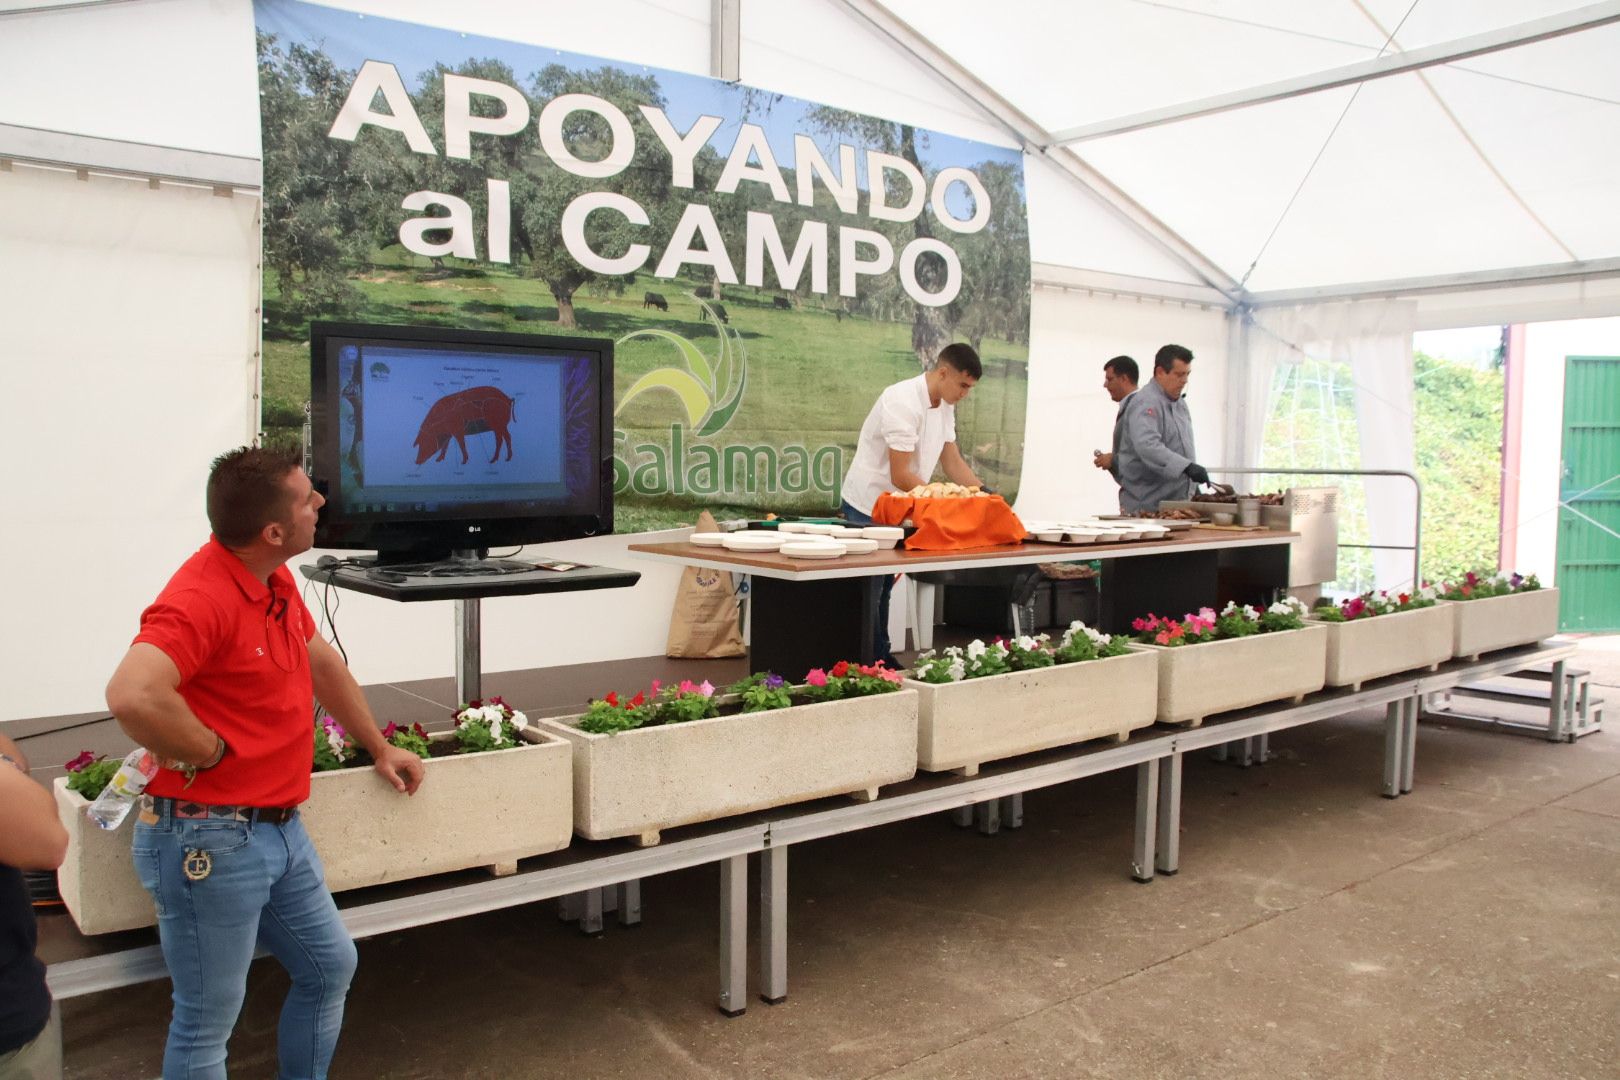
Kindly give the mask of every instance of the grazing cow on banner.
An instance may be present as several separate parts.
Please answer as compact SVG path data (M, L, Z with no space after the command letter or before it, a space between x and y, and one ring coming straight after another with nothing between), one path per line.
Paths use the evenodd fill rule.
M710 306L716 317L723 323L729 324L729 319L727 311L721 303L712 303Z
M447 395L432 405L423 421L415 442L417 450L416 464L420 465L436 453L438 462L445 459L450 440L454 439L461 452L463 465L469 461L465 440L465 436L488 432L495 434L495 451L490 463L499 459L502 445L506 446L506 460L512 460L513 452L509 426L515 419L515 401L498 388L479 386Z
M662 311L668 312L668 303L665 297L660 294L653 292L645 292L643 308L656 308Z
M777 309L787 310L791 309L791 304L788 298L781 296L775 296L773 299L773 307Z

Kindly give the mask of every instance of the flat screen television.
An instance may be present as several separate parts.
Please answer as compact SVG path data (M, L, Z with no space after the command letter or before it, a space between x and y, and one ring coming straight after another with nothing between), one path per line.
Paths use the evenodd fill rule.
M485 553L495 547L577 538L613 532L612 408L614 344L609 340L464 330L439 327L321 323L311 324L311 470L314 486L325 498L314 537L317 547L376 550L379 564L434 562L457 552Z

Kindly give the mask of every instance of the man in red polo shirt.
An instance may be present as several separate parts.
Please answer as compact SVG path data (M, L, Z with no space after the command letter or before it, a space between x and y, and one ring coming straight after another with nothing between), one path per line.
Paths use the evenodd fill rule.
M207 512L214 536L184 564L141 617L141 630L107 687L107 704L127 733L166 762L144 795L133 841L134 865L155 902L162 948L172 980L174 1008L164 1057L164 1078L225 1077L226 1044L245 997L247 972L257 946L265 948L286 967L293 981L280 1018L278 1047L281 1077L324 1077L334 1051L358 954L325 884L321 864L295 808L309 796L314 737L312 699L316 698L374 758L376 771L403 794L414 794L423 777L421 759L386 743L342 657L318 634L285 562L311 548L320 497L292 452L243 447L217 458L207 484Z

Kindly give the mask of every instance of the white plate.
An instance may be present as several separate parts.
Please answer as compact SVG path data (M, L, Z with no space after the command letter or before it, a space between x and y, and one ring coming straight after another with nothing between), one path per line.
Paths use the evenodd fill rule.
M722 545L726 534L715 532L694 532L688 538L690 542L698 546L715 547Z
M792 542L792 538L778 535L762 530L751 530L727 535L722 544L728 550L750 552L765 552L778 550L786 543Z
M862 538L864 530L860 527L849 527L835 526L830 534L834 539L845 540L857 538Z
M1038 540L1045 542L1061 542L1064 536L1064 530L1060 528L1048 530L1040 530L1035 533Z
M842 527L828 524L818 523L800 523L801 527L798 531L804 533L827 536L831 536L834 532Z
M886 540L897 541L904 538L904 530L897 526L867 526L862 529L862 533L865 538L874 539L881 541Z
M1102 539L1102 534L1089 530L1067 530L1062 535L1065 542L1075 544L1095 543Z
M805 533L809 531L808 527L805 523L799 522L780 522L777 527L777 531L783 533Z
M878 550L881 542L873 539L859 538L844 538L839 541L845 548L847 554L866 554Z
M843 543L790 541L781 546L781 553L790 557L805 559L825 559L838 558L846 552Z

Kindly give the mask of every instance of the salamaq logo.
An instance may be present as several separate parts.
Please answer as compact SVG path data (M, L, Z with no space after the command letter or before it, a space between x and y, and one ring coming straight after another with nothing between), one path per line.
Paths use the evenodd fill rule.
M667 442L642 442L630 447L626 432L615 428L615 493L742 497L768 495L834 494L841 484L843 451L837 446L713 444L693 440L719 435L740 408L747 383L748 355L740 335L720 320L708 302L690 293L719 335L719 354L713 362L696 343L665 329L650 328L634 331L619 339L619 344L638 338L662 339L674 347L685 366L659 368L638 377L615 409L616 417L644 393L660 390L676 395L687 422L670 424Z

